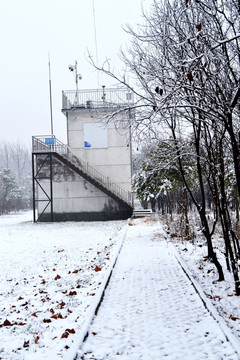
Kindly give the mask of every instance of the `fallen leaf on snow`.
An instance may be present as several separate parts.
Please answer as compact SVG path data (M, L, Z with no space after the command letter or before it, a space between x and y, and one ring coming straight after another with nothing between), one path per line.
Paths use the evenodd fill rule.
M65 331L62 335L61 338L68 338L69 334L69 333Z
M68 334L75 334L75 330L73 329L66 329L64 333L62 334L61 338L66 338L70 335Z
M46 323L50 323L51 321L51 319L44 319L43 322Z
M71 296L77 295L77 292L75 291L70 291L69 294Z
M29 347L29 339L28 341L24 341L23 347L25 347L23 348Z
M55 314L51 316L51 318L56 319L62 319L63 318L61 313L57 313L59 314Z
M12 325L9 320L6 319L3 324L3 326L11 326Z
M65 302L63 301L61 303L60 302L58 306L61 310L65 305Z
M199 24L196 25L197 30L200 31L201 31L202 26L200 22Z

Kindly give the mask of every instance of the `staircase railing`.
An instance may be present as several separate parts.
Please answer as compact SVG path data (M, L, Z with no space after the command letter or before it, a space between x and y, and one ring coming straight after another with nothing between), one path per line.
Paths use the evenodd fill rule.
M67 154L70 148L59 140L53 135L42 135L40 136L33 136L32 139L32 151L33 153L38 152L56 152L62 155L63 155Z
M48 136L32 136L32 152L35 153L55 152L63 156L74 165L84 172L92 178L97 181L107 189L132 206L132 193L123 188L112 180L107 176L95 168L91 166L88 162L86 162L73 153L69 146L63 143L59 140L53 135Z

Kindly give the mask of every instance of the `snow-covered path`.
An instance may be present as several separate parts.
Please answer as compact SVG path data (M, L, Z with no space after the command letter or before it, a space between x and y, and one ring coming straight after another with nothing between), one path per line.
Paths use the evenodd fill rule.
M181 360L202 360L206 359L215 360L219 359L236 360L240 358L232 345L226 338L218 324L204 306L202 301L165 241L158 226L149 226L133 221L133 226L129 226L127 236L112 275L102 303L89 331L89 335L78 354L78 359L114 360L118 359L125 360L158 360L162 359Z

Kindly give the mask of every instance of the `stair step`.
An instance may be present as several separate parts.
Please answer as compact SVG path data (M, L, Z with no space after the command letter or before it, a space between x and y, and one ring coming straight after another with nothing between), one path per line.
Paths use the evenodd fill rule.
M133 210L133 213L132 218L137 218L141 217L152 216L153 213L151 209L141 209L139 210Z

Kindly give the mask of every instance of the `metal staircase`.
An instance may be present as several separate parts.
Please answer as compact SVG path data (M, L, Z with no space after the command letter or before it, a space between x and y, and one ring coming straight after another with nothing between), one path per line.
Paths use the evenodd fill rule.
M107 176L100 172L89 164L83 160L78 158L71 150L68 146L64 144L53 136L32 136L32 150L33 156L40 154L45 154L51 157L53 156L66 165L85 179L112 198L117 201L132 209L133 208L132 201L133 201L131 192L124 189L113 181ZM38 181L37 177L33 173L33 178ZM51 202L51 199L46 199Z

